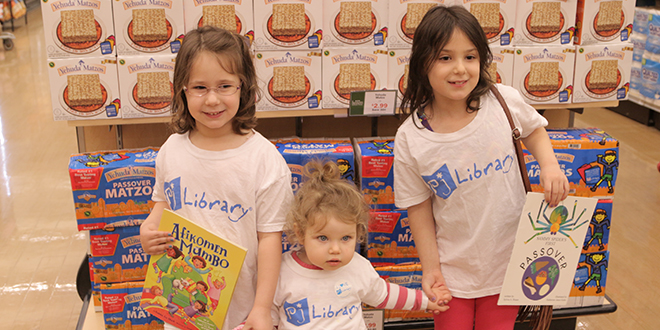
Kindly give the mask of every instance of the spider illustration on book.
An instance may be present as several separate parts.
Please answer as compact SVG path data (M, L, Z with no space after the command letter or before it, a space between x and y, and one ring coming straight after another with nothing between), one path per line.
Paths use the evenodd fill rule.
M533 229L538 232L524 242L525 244L529 242L535 237L549 233L552 235L559 233L569 238L576 248L579 247L568 233L577 229L588 222L589 222L589 218L578 225L578 223L586 210L585 207L575 220L575 213L577 205L577 201L575 201L570 219L567 219L569 212L565 206L559 205L552 211L549 217L545 214L549 205L544 199L541 204L535 221L531 218L531 212L527 213ZM540 218L541 214L543 214L544 222ZM538 228L534 223L539 224Z

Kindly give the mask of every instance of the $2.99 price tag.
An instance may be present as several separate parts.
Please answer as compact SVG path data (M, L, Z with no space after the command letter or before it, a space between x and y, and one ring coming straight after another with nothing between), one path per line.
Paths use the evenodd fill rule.
M368 330L383 330L384 326L383 324L384 318L384 310L363 310L363 317L366 326Z
M396 90L380 90L376 91L351 92L350 109L349 114L353 116L368 116L391 115L395 115L397 92Z

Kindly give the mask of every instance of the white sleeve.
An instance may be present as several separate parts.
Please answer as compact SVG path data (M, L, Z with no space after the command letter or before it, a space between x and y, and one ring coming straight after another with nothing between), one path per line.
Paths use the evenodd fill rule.
M415 164L414 160L410 153L410 148L405 132L397 132L394 145L394 179L395 205L399 208L405 209L423 202L431 196L432 192L421 176L419 169Z
M276 154L272 157L265 157L268 161L265 165L266 170L271 172L264 175L273 179L266 179L263 186L257 191L256 202L257 231L262 232L274 232L282 230L285 222L286 215L293 198L293 194L291 186L291 174L289 169L281 155L275 151Z

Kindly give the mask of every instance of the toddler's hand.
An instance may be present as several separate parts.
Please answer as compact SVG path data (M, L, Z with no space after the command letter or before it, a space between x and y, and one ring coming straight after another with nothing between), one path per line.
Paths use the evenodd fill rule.
M544 197L546 201L551 207L555 207L568 196L569 190L570 189L568 179L558 166L548 169L542 169L540 175L540 182L544 190Z
M451 293L448 288L443 284L437 283L431 287L431 291L432 291L436 298L436 302L437 304L442 306L447 304L452 300L452 296Z
M443 312L449 309L449 306L446 305L442 303L440 305L436 303L429 300L426 311L428 312L432 312L433 314L437 315L441 312Z

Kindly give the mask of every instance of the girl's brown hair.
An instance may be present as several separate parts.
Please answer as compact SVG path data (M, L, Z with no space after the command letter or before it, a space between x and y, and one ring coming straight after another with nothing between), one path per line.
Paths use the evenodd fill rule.
M479 105L472 104L487 92L492 84L492 80L487 71L492 59L492 55L485 35L478 21L468 10L461 6L451 6L447 7L440 5L428 11L415 31L409 65L409 71L406 90L404 94L401 107L405 114L409 114L416 110L422 111L423 107L433 101L434 97L433 91L428 78L428 72L433 64L439 57L442 50L452 37L456 29L461 30L476 48L479 55L480 69L480 76L477 85L468 96L466 111L471 112L479 110Z
M217 56L219 64L229 73L238 75L241 83L240 90L240 103L238 111L232 120L232 129L236 134L243 135L256 126L255 107L260 96L260 92L257 83L256 73L249 46L249 41L244 37L233 32L210 26L206 26L187 33L176 58L176 64L174 72L174 95L172 105L173 118L170 127L177 133L181 134L195 129L195 120L190 114L187 103L187 97L183 89L189 82L191 68L198 55L203 51L207 51Z
M369 215L369 208L362 195L352 183L340 177L340 171L336 163L332 161L323 162L318 159L307 163L303 168L304 183L297 192L287 217L284 231L291 244L299 243L308 228L313 226L319 221L327 221L327 217L331 216L346 223L354 223L357 228L357 241L362 242L366 234L367 223Z

